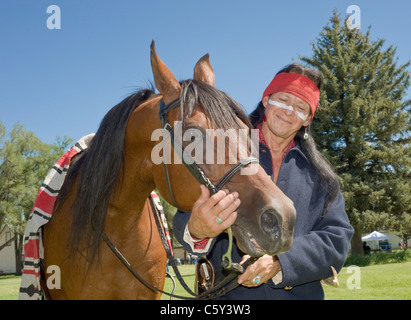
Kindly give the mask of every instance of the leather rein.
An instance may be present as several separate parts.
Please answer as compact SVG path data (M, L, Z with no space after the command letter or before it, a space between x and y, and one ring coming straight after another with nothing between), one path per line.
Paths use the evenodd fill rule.
M227 252L222 257L222 265L229 273L222 281L212 288L198 295L195 294L187 285L181 275L174 260L173 254L166 237L158 208L150 196L150 202L158 230L165 250L170 263L179 281L184 288L192 297L186 297L180 296L166 292L152 285L148 282L140 275L136 271L110 240L103 231L102 238L117 257L137 279L150 289L172 297L183 299L213 299L224 295L240 285L235 280L239 275L243 273L248 266L255 262L257 258L249 258L244 264L233 263L231 257L233 238L231 227L227 228L229 243ZM184 148L182 144L174 138L174 129L168 121L167 114L181 104L181 100L179 98L166 105L162 99L160 103L160 110L159 115L161 120L162 128L168 131L173 147L185 166L196 179L201 184L205 185L209 190L211 195L216 193L235 175L244 167L252 163L259 163L258 159L254 157L250 157L242 160L227 172L215 186L188 153L184 153ZM167 164L165 157L165 152L163 147L163 159L165 173L169 194L175 207L181 211L176 201L172 189ZM163 134L163 146L165 138ZM184 161L188 159L191 161Z

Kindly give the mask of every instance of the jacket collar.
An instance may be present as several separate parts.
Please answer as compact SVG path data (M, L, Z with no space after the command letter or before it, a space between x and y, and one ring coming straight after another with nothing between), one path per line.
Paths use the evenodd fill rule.
M294 140L296 145L287 152L286 156L289 155L291 151L296 152L308 163L309 163L309 161L305 154L303 152L301 148L301 144L298 140Z
M273 164L270 149L267 144L262 133L261 127L262 123L261 123L256 126L256 129L259 129L259 138L260 162L263 168L265 169L266 173L272 176L273 172ZM283 162L287 160L287 158L292 156L295 152L299 155L309 164L309 161L305 154L302 152L300 143L298 140L294 140L290 145L290 146L285 152L283 158Z

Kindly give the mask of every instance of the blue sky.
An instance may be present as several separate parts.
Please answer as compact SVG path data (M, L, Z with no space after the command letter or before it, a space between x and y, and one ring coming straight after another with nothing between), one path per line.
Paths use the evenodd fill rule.
M302 55L311 56L311 44L319 35L323 27L328 23L334 8L345 18L348 5L358 5L361 10L361 23L363 32L371 25L371 38L386 38L386 45L394 44L397 48L398 63L402 64L411 59L410 22L411 2L403 0L382 1L372 0L331 1L322 0L254 1L209 0L205 1L191 0L118 0L0 0L0 120L9 131L17 121L45 142L52 144L57 136L68 136L76 140L89 133L96 131L101 120L108 110L134 91L146 86L152 79L149 56L149 45L154 38L159 56L179 80L192 78L193 68L198 59L206 53L210 53L210 60L216 75L216 87L228 93L250 113L259 100L263 91L277 71ZM61 30L48 30L46 22L50 15L46 11L50 5L58 5L61 11Z

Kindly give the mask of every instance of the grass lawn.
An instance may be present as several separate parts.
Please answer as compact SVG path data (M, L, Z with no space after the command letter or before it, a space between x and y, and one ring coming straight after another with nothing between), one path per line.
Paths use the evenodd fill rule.
M21 281L21 277L19 276L14 276L11 275L7 276L0 276L0 300L17 300Z
M187 285L188 285L194 293L195 270L195 265L182 265L178 267L179 271ZM180 296L191 297L182 286L178 280L171 266L169 268L171 274L174 278L176 284L176 288L174 294ZM166 277L165 285L163 291L171 293L174 286L172 280L168 277ZM162 300L170 300L170 297L166 295L162 295ZM173 298L174 301L179 299Z
M348 273L349 268L343 268L338 276L340 287L336 288L328 286L324 286L325 296L326 300L379 300L384 299L411 300L411 261L408 262L361 267L355 272ZM0 276L0 300L17 300L21 277L11 276ZM192 287L195 279L193 265L179 266L180 272L183 276L187 284ZM174 294L188 296L176 278L177 288ZM167 277L164 291L171 292L173 287L172 281ZM168 296L163 295L162 299L169 300ZM359 289L351 288L355 285L359 286ZM175 275L170 267L171 274Z
M348 273L348 268L343 268L339 274L338 278L340 284L339 288L324 286L325 296L326 300L411 300L411 261L408 262L368 266L359 268L359 277L355 280L355 272ZM353 288L356 280L361 288L357 289Z

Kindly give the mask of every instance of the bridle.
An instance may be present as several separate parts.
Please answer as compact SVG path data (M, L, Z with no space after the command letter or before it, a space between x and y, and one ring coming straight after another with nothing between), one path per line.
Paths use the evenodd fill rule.
M168 258L180 282L187 292L194 296L194 299L213 299L224 295L239 286L237 282L233 280L243 273L248 266L256 261L257 258L250 258L241 265L238 263L232 263L232 256L233 236L230 226L227 230L229 243L227 252L222 257L222 267L230 273L214 287L206 291L199 295L195 295L184 281L180 274L176 265L164 232L161 221L160 215L156 206L150 201L159 233ZM174 139L174 129L168 121L167 114L181 104L180 98L178 98L166 105L162 99L160 103L160 109L159 114L161 121L162 128L167 130L173 147L185 166L198 182L206 186L209 190L211 195L216 193L234 176L244 167L252 163L259 163L259 159L254 157L249 157L242 160L227 172L215 186L204 172L188 153L184 154L184 147L178 140ZM135 270L110 240L103 231L102 238L113 252L136 278L150 289L170 296L185 299L191 299L189 298L170 294L150 284L140 275ZM165 173L169 194L175 207L182 212L177 203L172 190L167 163L165 156L166 153L164 147L165 135L163 135L163 160Z
M181 105L181 101L179 97L165 106L163 98L160 103L160 109L159 114L161 121L162 128L168 132L173 147L185 166L197 181L201 184L205 185L209 190L211 195L216 193L235 175L244 167L252 163L259 163L259 159L255 157L249 157L240 161L224 175L216 185L214 185L195 161L191 157L188 153L184 153L184 147L178 140L174 139L174 129L168 121L167 114L172 110ZM172 191L167 164L165 157L166 152L163 147L163 160L166 178L169 194L175 207L180 210L176 200ZM165 138L163 134L163 143ZM186 159L190 159L187 163Z

